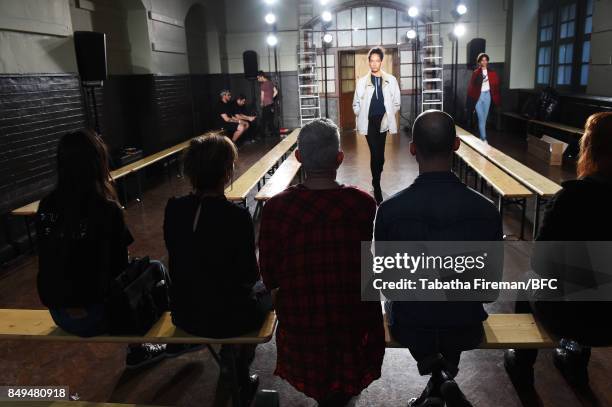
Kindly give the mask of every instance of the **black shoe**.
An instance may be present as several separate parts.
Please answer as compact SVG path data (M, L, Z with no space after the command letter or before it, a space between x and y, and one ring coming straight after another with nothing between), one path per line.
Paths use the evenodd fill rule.
M448 380L440 385L440 391L445 402L447 407L473 407L473 405L468 401L463 393L457 384L454 380Z
M423 399L419 398L413 398L409 401L408 406L409 407L444 407L444 400L440 398L432 397L430 397Z
M504 367L509 377L515 386L525 388L533 388L534 384L534 371L533 366L527 365L522 365L517 362L516 349L509 349L504 352Z
M168 344L166 348L166 353L167 357L176 357L186 353L191 352L197 351L205 348L205 344Z
M259 383L259 378L257 374L251 374L244 380L242 382L240 386L240 393L241 401L243 406L249 406L253 400L257 391Z
M563 376L567 382L576 387L587 387L589 382L588 369L588 362L590 358L590 349L588 348L582 351L574 351L564 348L556 348L553 355L553 363Z
M149 365L160 361L166 357L166 344L160 344L144 343L138 346L129 346L126 358L126 369L135 369Z

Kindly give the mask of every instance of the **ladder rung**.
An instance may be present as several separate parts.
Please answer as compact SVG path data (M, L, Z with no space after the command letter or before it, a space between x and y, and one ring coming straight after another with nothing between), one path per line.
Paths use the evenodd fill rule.
M318 98L318 95L300 95L300 99L307 99Z
M311 77L317 75L314 73L308 73L304 74L298 74L298 76L304 77L309 76Z
M424 90L423 93L426 94L436 94L443 93L443 91L441 90Z
M438 56L434 56L430 57L423 57L423 59L441 59L444 57Z
M421 104L426 105L440 105L443 103L440 101L433 102L427 101L429 102L424 102Z
M306 87L315 87L318 85L316 84L308 84L304 85L298 85L303 88Z
M423 68L424 73L425 72L430 71L440 71L444 68L438 67L435 67L431 68Z
M426 79L423 79L423 82L440 82L443 80L440 78L430 78Z
M429 45L422 47L426 49L433 48L441 48L444 46L440 45Z

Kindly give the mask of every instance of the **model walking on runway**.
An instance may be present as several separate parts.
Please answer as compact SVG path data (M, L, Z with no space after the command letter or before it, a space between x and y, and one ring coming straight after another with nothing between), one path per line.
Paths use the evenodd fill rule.
M368 52L369 73L358 80L354 94L353 107L354 112L357 117L357 129L360 134L365 134L370 151L370 163L374 196L378 204L383 201L380 183L384 164L385 141L387 132L395 135L398 131L398 124L396 120L396 113L400 110L401 99L399 86L395 77L381 69L384 53L381 48L373 48Z

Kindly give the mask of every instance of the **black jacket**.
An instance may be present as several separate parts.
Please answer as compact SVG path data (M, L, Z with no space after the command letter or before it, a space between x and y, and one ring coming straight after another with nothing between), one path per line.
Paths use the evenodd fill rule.
M566 295L570 295L582 289L593 289L600 283L606 283L612 274L608 271L596 277L594 270L590 267L593 253L581 242L596 241L612 241L612 211L610 205L612 201L612 180L601 177L587 177L583 179L563 182L563 189L556 194L548 205L536 240L555 242L542 245L536 244L532 260L532 269L542 277L559 279L559 285ZM608 300L603 302L589 301L539 301L535 303L537 315L554 334L575 339L585 344L612 344L612 325L602 322L601 317L612 315L612 302Z
M419 175L413 184L382 203L377 212L374 237L376 241L497 241L503 238L501 217L494 205L480 194L470 189L450 172L432 172ZM444 328L478 324L487 318L487 314L480 302L393 302L391 309L395 325L410 327Z
M240 335L257 327L260 322L257 315L255 298L251 294L251 289L259 277L252 220L249 211L232 203L222 197L208 197L201 199L193 194L178 198L171 198L166 205L164 224L164 237L169 256L169 271L172 282L170 294L172 316L175 324L190 333L202 336L221 337ZM196 214L201 204L201 208L195 231L193 227Z

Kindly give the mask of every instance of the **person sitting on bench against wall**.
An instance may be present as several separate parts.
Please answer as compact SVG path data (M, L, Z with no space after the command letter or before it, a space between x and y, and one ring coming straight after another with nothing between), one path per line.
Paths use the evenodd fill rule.
M445 112L430 110L418 116L412 128L411 154L416 156L419 167L419 175L412 185L382 203L377 210L374 235L375 242L400 241L502 241L502 224L501 217L495 206L484 197L466 186L451 172L453 151L458 150L460 142L457 137L453 119ZM411 400L410 406L433 406L445 402L448 407L472 406L452 379L457 375L461 352L479 347L484 334L482 323L488 316L480 302L460 302L388 301L384 303L392 336L401 344L407 347L417 362L419 371L422 375L433 374L421 396Z
M235 143L239 140L244 133L248 130L250 122L234 117L234 110L233 105L231 102L231 92L225 89L220 92L220 100L218 106L218 128L223 129L224 133Z
M239 94L236 98L234 103L233 110L233 117L247 122L249 123L249 127L247 131L247 135L249 139L253 139L256 137L258 129L257 128L257 115L248 104L245 94Z
M356 188L339 184L336 180L337 169L343 161L338 128L330 119L318 119L302 127L298 136L296 156L305 172L305 182L289 188L270 199L263 208L259 242L261 271L267 287L273 290L279 323L276 333L277 357L276 374L291 383L295 388L318 401L320 406L343 406L380 376L385 349L383 320L379 302L361 302L360 297L360 242L371 239L376 203L370 195Z
M581 139L577 167L578 179L564 182L563 187L549 202L536 241L560 242L567 241L572 247L572 251L565 249L561 243L536 244L532 261L532 268L540 276L546 278L556 278L563 282L567 281L571 289L575 290L579 287L584 287L585 291L596 288L597 277L591 267L591 258L585 256L587 248L576 242L612 241L612 212L609 207L612 200L612 112L593 114L586 122L584 135ZM570 384L577 386L588 386L588 365L591 353L591 346L612 346L612 326L607 320L612 313L612 302L608 301L550 301L516 302L516 313L532 313L554 337L561 338L560 345L554 352L554 364ZM527 388L534 387L534 367L538 351L534 349L510 349L504 353L504 366L515 384ZM576 255L579 249L584 250L585 258Z
M105 304L110 292L111 282L129 266L128 247L134 240L125 223L122 209L118 201L109 171L107 149L102 139L90 130L82 130L62 136L57 151L58 181L55 190L41 200L36 217L36 223L39 251L39 271L37 277L38 290L42 303L48 308L53 319L58 326L70 334L86 337L108 334L111 325ZM126 362L126 368L136 368L166 358L166 344L129 344ZM151 261L157 266L165 270L161 263Z
M192 139L184 157L184 171L192 186L193 192L187 195L169 200L165 209L164 226L164 237L169 256L169 266L172 283L170 290L170 300L173 323L190 334L205 337L222 338L239 336L259 329L271 308L271 297L263 292L256 255L253 224L249 210L227 200L223 190L232 179L237 153L235 145L220 133L211 132L205 135ZM249 367L254 357L256 345L225 345L221 347L222 379L228 379L231 372L232 359L236 361L236 372L244 401L243 405L247 405L257 389L259 380L257 375L249 375Z

